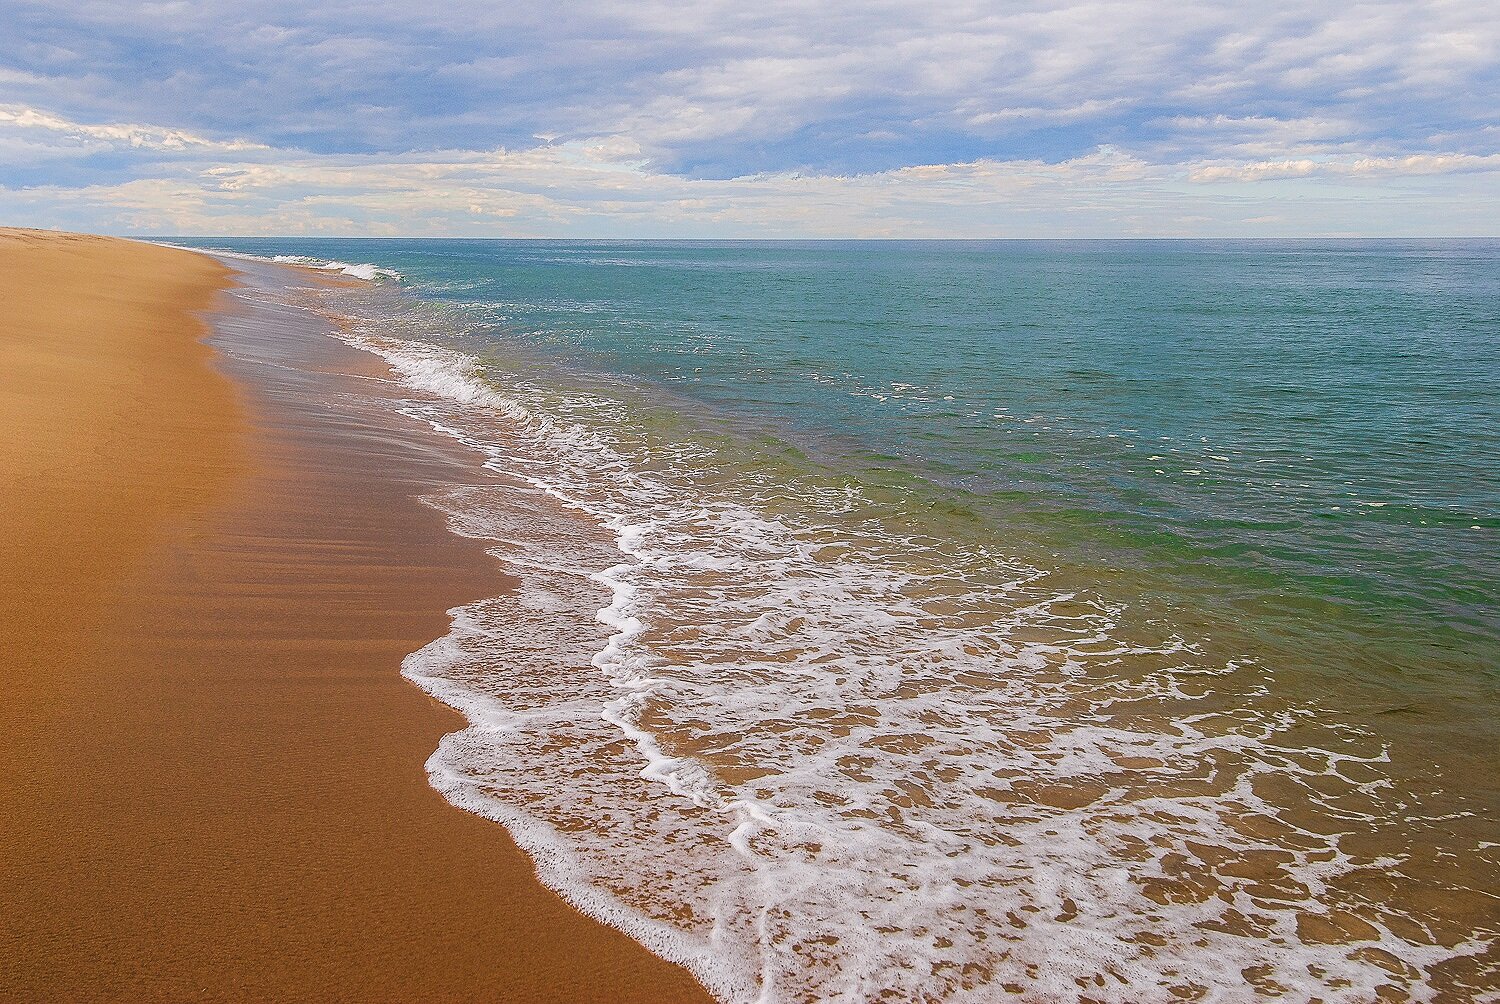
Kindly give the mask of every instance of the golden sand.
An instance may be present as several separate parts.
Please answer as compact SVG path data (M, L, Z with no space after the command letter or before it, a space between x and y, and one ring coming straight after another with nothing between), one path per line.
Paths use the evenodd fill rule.
M203 255L103 238L0 230L0 620L5 694L0 720L0 1000L702 1001L693 979L619 934L580 915L535 881L530 862L499 827L450 807L426 783L422 765L442 735L464 723L399 678L401 657L446 630L445 609L505 587L493 563L412 498L436 465L464 463L463 457L409 456L384 438L281 403L214 360L195 313L212 308L230 273Z

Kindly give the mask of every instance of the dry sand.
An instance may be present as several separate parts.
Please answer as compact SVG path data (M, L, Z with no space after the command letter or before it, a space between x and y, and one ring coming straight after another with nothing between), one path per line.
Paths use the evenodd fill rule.
M474 462L451 447L417 447L405 433L320 406L318 385L263 380L268 370L214 356L195 312L224 308L228 270L192 253L102 238L0 230L0 628L5 696L0 703L0 1000L703 1001L695 981L623 936L580 915L535 881L529 861L499 827L448 806L426 783L422 765L442 734L464 723L398 677L401 657L446 630L445 609L505 587L493 563L412 498L423 485ZM333 381L370 363L326 338L314 350ZM265 322L239 317L241 334Z

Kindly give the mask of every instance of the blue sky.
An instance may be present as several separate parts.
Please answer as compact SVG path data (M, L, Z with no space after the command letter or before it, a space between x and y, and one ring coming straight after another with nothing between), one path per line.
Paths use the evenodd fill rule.
M892 3L763 2L522 4L357 0L330 6L266 0L138 3L0 1L0 222L116 232L548 236L1091 236L1500 234L1500 12L1490 0L1364 3L976 2Z

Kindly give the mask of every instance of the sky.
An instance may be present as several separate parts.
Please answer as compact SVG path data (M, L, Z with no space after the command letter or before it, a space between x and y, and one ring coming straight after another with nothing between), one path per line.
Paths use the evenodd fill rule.
M748 0L534 3L427 0L117 2L0 0L0 223L124 234L569 237L931 237L1500 236L1500 0L1176 2Z

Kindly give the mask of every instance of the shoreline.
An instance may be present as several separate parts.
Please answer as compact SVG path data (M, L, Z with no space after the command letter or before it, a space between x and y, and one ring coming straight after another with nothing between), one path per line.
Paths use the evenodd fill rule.
M459 538L416 496L440 479L483 477L473 456L352 402L380 362L321 334L320 320L227 295L234 271L204 254L115 239L0 230L9 300L30 310L3 348L14 355L26 330L52 336L31 352L48 377L11 388L0 401L11 427L5 461L21 491L6 523L38 526L9 540L3 595L13 697L0 714L9 736L0 838L0 995L30 999L707 1000L692 976L619 933L585 917L537 882L531 861L499 826L450 806L428 783L422 766L441 738L464 720L400 677L401 658L446 631L448 608L506 588L505 576L478 543ZM51 423L75 437L66 444L19 433ZM105 340L129 357L99 358Z

